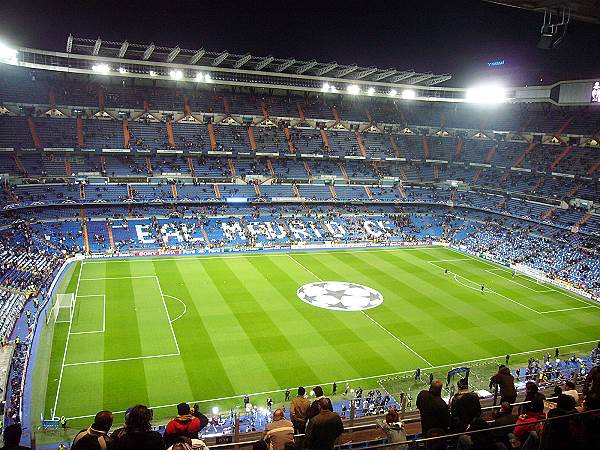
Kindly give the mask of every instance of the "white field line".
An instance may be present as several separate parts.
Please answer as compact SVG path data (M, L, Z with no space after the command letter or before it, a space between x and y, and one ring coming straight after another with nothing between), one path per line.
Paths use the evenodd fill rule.
M169 324L170 329L176 346L178 356L179 354L180 356L180 350L178 342L172 325L172 321L168 312L168 311L163 293L158 276L155 276L156 281L161 295L162 301L164 308Z
M551 289L545 289L537 290L539 289L534 289L516 280L510 279L512 278L507 278L495 272L506 272L502 269L496 268L493 269L485 269L485 271L491 274L499 277L514 284L518 285L523 288L527 289L536 293L544 293L553 292L553 290Z
M171 354L154 355L134 357L123 358L103 360L81 362L64 364L65 367L74 366L80 366L94 364L99 364L115 362L128 361L150 359L170 357L179 356L181 355L178 353L169 353Z
M186 314L187 310L187 306L183 301L176 297L169 295L165 294L164 297L166 297L171 298L180 302L184 307L184 311L178 316L176 318L171 320L171 323L174 322Z
M455 259L447 259L437 260L427 261L432 263L445 262L464 261L466 261L471 260L468 258L457 258Z
M359 311L364 315L390 336L401 344L412 353L423 361L430 367L433 365L423 357L399 338L395 335L364 311ZM318 276L311 270L295 259L292 255L288 255L292 260L306 271L311 274L320 281L324 281Z
M102 329L100 330L84 331L74 332L69 333L73 335L88 334L93 334L104 333L106 329L106 298L105 294L91 294L89 295L79 295L79 298L99 297L103 297L103 314Z
M600 304L599 304L584 297L573 294L565 290L559 288L549 283L545 283L548 288L560 294L574 299L589 306L600 308ZM482 258L479 258L451 247L446 247L450 250L461 255L466 256L475 261L481 262L487 265L500 270L511 271L496 263L493 263Z
M140 276L133 276L113 277L109 277L87 278L82 278L81 281L93 281L112 280L133 279L149 278L153 278L156 276L154 275L144 275Z
M69 342L72 326L72 316L69 325L65 345L59 378L55 400L53 408L51 412L53 418L55 415L59 397L62 380L65 364ZM83 264L81 264L77 282L75 294L73 312L75 309L79 288L79 284L81 280L81 276L83 269Z
M429 370L441 369L449 367L458 367L473 363L497 360L500 359L504 361L506 353L501 355L452 363L429 367ZM517 356L553 350L557 347L562 349L581 345L592 344L596 344L598 339L594 340L586 341L576 343L537 349L521 352L511 353L511 356ZM414 369L378 375L349 379L336 381L339 383L347 383L360 381L401 375L406 374L411 374L415 371ZM245 395L235 395L231 396L208 399L187 401L188 404L201 403L205 403L235 399L241 399ZM255 396L283 392L287 389L277 389L275 390L265 391L248 394L250 397ZM155 409L173 407L179 403L170 404L151 406L148 408ZM70 417L67 420L81 419L95 417L95 414ZM309 386L315 384L314 381L299 384ZM126 412L124 409L123 411L113 411L114 414L122 414ZM321 385L330 385L333 383L321 383Z
M425 246L403 247L396 246L355 249L349 250L342 248L333 248L329 250L317 251L313 251L309 249L291 250L286 250L260 253L260 254L253 253L229 254L220 254L201 256L185 255L181 255L174 257L160 257L156 258L140 257L125 257L122 259L116 259L88 260L84 261L85 265L91 264L122 263L142 262L165 261L182 261L183 259L198 260L220 258L227 258L236 259L240 258L273 257L285 257L291 254L305 254L309 255L320 254L331 254L332 252L349 253L374 252L405 251L416 250L424 251L434 249L442 249L446 247L436 245Z
M544 314L555 313L560 312L577 310L584 309L592 308L595 306L589 305L588 306L574 307L570 308L560 309L548 311L540 312L540 314Z
M540 312L532 308L517 301L495 291L489 288L485 288L485 291L492 293L521 306L522 307L528 309L528 310L538 314L542 314ZM472 287L458 281L457 276L463 278L468 281L475 284L481 286L479 283L476 283L468 278L449 270L448 269L448 273L454 275L454 279L460 284L466 287L472 289L476 289ZM442 267L435 263L429 261L429 263L441 269L445 270L447 268Z

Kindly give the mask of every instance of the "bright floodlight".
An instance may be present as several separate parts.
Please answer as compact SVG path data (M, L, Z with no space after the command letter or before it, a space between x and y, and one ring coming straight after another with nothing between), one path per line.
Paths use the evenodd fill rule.
M3 62L11 64L16 64L17 62L17 57L18 51L15 49L8 47L5 45L0 43L0 62Z
M393 89L389 91L389 96L392 96L393 97L397 95L397 91L394 89Z
M352 84L354 85L348 85L347 87L347 91L349 94L356 95L360 93L360 89L358 85Z
M150 76L156 76L157 74L154 70L150 70L149 73Z
M369 87L367 91L369 95L373 95L375 92L375 88L371 87Z
M92 66L92 70L95 72L101 73L102 74L106 74L110 72L110 67L106 64L97 64Z
M127 69L126 69L123 67L119 67L118 72L119 70L119 73L123 74L127 73Z
M322 86L322 90L327 92L328 90L329 92L330 87L329 83L325 82Z
M503 87L491 85L481 86L467 89L466 94L466 98L467 102L478 103L500 103L506 101L506 92Z
M204 80L206 83L210 83L212 80L212 79L211 75L207 73L206 75L205 73Z
M218 415L219 413L219 408L216 406L212 408L212 414L214 415Z
M337 88L333 85L330 86L330 91L333 92L337 92Z
M402 98L405 99L413 99L416 97L416 93L414 90L410 89L406 89L402 91Z
M200 73L197 73L195 77L196 81L200 82L204 81L204 74L199 72Z
M170 73L171 78L178 80L183 78L183 72L180 70L171 70Z

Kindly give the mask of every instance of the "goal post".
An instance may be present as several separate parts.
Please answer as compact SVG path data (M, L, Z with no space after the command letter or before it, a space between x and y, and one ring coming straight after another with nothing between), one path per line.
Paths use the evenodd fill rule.
M53 322L56 323L70 323L73 317L75 304L75 297L73 293L67 293L65 294L56 294L54 302L50 311L47 317L47 323Z

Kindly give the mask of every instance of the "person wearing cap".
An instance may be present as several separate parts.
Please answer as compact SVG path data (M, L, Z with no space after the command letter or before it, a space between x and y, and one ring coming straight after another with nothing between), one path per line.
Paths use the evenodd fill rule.
M107 434L111 427L113 422L113 414L109 411L101 411L96 414L93 424L86 429L80 431L75 437L71 446L71 450L106 450L111 448L112 444L112 440Z
M174 441L176 437L183 436L193 439L197 439L199 431L208 424L208 418L198 411L194 411L194 415L188 403L181 403L177 405L177 411L178 415L167 424L163 437L168 448Z
M466 430L468 425L476 418L481 416L481 406L479 396L469 390L468 381L465 379L460 379L457 384L458 392L450 399L451 423L451 433L458 433Z
M272 422L267 424L261 438L268 444L268 450L284 450L285 444L294 442L294 427L291 421L286 420L285 418L283 409L279 408L273 412Z

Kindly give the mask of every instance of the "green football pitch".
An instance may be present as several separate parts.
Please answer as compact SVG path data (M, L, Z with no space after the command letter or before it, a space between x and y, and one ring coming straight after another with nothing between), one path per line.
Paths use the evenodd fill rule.
M514 276L510 270L444 247L324 251L212 256L93 260L76 263L64 281L63 291L76 295L72 319L47 326L48 342L46 372L34 379L43 404L38 407L45 417L64 416L75 422L86 422L101 408L121 412L138 402L153 407L158 420L174 414L174 405L182 401L200 402L207 412L216 406L226 410L242 404L241 396L250 393L252 400L269 395L282 399L282 389L337 381L339 385L367 386L382 377L391 377L420 368L425 371L503 359L505 354L521 355L567 346L591 348L591 342L600 338L600 307L576 295L520 275ZM319 281L345 281L371 287L383 295L382 305L362 311L336 311L317 307L299 300L297 290L303 285Z

